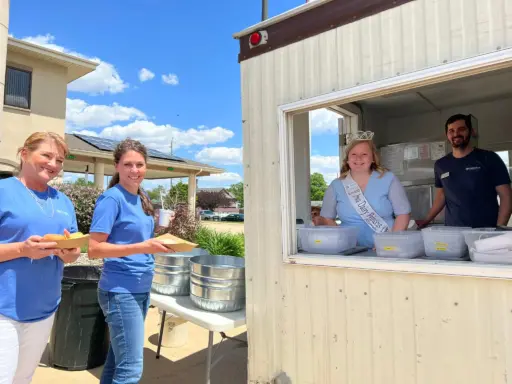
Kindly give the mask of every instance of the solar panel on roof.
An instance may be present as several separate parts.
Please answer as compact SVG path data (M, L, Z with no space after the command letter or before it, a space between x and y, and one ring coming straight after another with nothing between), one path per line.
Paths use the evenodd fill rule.
M89 144L101 150L114 151L119 142L114 140L103 138L91 136L80 134L73 134L77 137ZM178 157L171 155L166 154L162 152L152 149L148 148L148 156L154 158L183 162L184 160Z

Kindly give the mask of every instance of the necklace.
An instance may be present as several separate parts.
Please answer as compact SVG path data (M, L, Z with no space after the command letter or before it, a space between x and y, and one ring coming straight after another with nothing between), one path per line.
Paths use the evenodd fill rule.
M55 217L54 216L54 208L53 201L50 195L50 191L49 187L47 190L47 194L46 199L41 199L22 182L20 178L17 178L20 182L26 189L32 197L43 213L51 218ZM49 205L47 204L51 204L51 217L46 211L46 207ZM45 202L43 206L42 200Z

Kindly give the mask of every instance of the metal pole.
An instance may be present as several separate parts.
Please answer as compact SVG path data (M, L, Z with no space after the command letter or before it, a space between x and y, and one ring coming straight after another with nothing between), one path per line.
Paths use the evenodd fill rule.
M266 20L268 17L268 0L262 0L262 21Z
M160 357L160 352L163 336L165 320L166 320L166 311L162 311L162 315L161 322L160 331L159 335L158 342L157 350L156 359L159 359Z
M212 353L214 332L213 331L209 331L209 339L207 352L206 365L206 377L205 384L210 384L211 370Z

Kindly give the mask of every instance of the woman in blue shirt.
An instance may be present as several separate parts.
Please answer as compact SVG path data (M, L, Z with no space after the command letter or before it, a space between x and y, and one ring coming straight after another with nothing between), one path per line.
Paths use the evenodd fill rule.
M74 262L80 256L80 249L61 250L55 249L56 243L43 241L43 236L47 234L59 234L77 232L77 222L73 205L68 197L47 184L62 171L64 159L68 152L68 148L63 138L55 133L37 132L27 138L23 146L18 150L21 160L19 176L0 180L0 383L30 383L34 372L46 346L53 323L53 318L61 299L61 283L64 263Z
M98 296L100 305L105 315L110 330L110 346L100 383L105 384L118 384L139 383L143 369L144 323L149 305L154 266L153 253L170 252L162 243L152 238L154 233L153 208L149 198L140 187L146 173L147 150L139 141L127 139L118 144L114 152L114 159L116 172L108 188L97 200L90 229L89 250L89 258L104 258L104 265L99 284Z
M314 219L315 225L337 225L335 220L337 215L341 221L341 226L354 226L359 228L358 239L358 245L374 248L373 234L377 232L396 231L407 230L409 222L411 207L403 187L396 176L382 167L376 147L371 139L367 139L370 132L363 132L356 135L347 147L340 177L332 182L325 193L320 216Z

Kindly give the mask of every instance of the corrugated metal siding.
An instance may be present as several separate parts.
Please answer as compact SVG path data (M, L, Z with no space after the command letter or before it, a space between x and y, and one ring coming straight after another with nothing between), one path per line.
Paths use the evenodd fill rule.
M512 0L419 0L383 13L246 61L241 63L244 131L244 173L247 217L246 228L249 353L249 382L265 383L280 372L285 372L294 383L371 384L506 383L512 381L507 375L512 369L512 282L493 280L416 275L283 265L281 247L280 191L277 116L278 105L419 69L512 46Z

